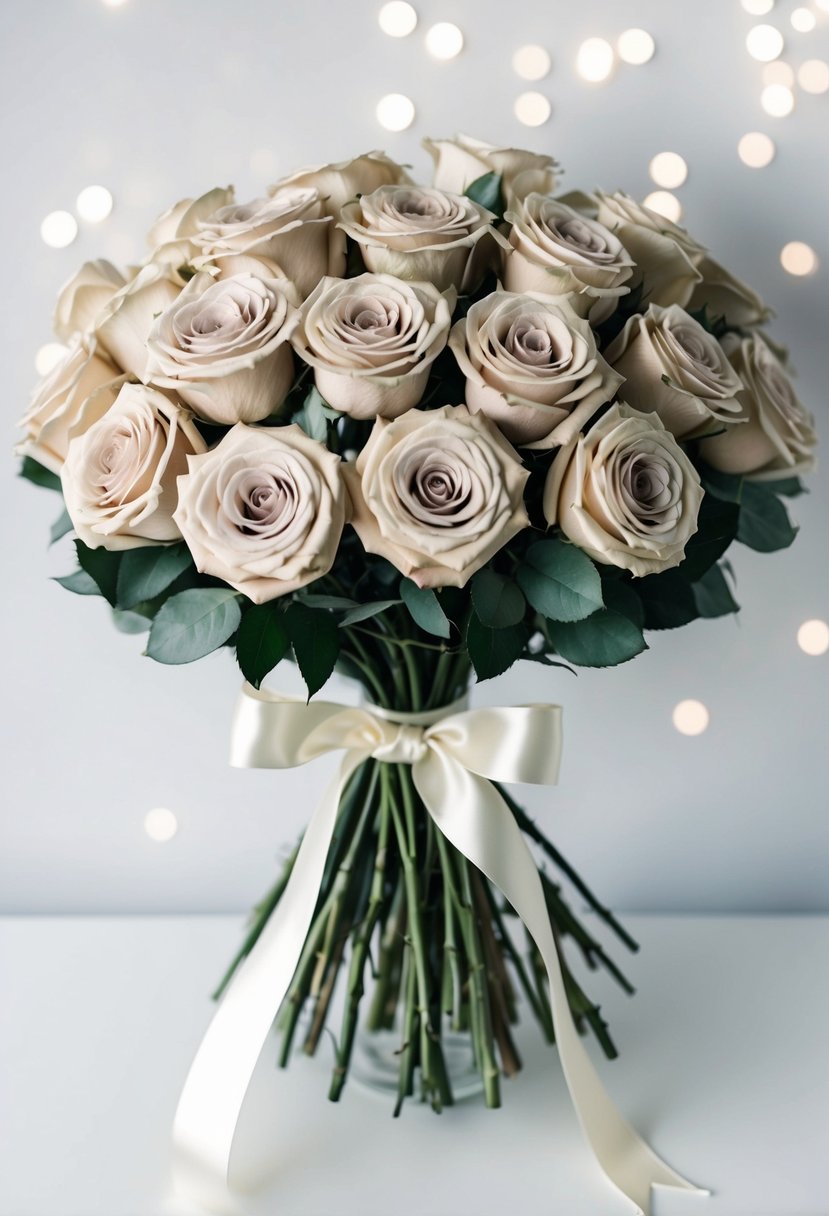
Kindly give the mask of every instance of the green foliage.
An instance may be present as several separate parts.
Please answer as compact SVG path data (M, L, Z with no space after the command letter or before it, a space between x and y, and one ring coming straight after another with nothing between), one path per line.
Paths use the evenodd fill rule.
M466 196L474 202L492 212L500 219L503 217L504 205L501 174L493 172L488 172L473 181L464 192Z
M603 582L603 594L606 607L626 617L641 629L645 627L645 607L631 582L619 578L609 579Z
M734 598L720 565L714 565L698 580L692 585L697 611L701 618L715 618L738 612L739 606Z
M614 666L628 661L648 648L641 629L627 617L614 610L601 609L585 619L577 622L548 622L549 637L557 653L566 660L579 666L598 667Z
M809 492L797 476L789 478L785 478L763 483L772 493L786 497L797 497Z
M691 538L686 546L686 555L679 569L688 581L692 582L699 578L716 563L737 536L740 513L738 502L724 500L706 492L700 507L697 532Z
M168 545L153 545L127 550L123 555L118 572L116 591L118 609L131 609L137 604L154 599L167 589L193 563L185 542Z
M287 609L284 615L284 623L298 667L307 687L309 700L325 683L333 672L339 655L341 638L340 632L334 618L329 612L312 608L296 600Z
M450 622L443 610L434 590L427 588L420 588L411 579L402 579L400 585L400 595L415 623L426 632L442 638L448 638L450 634Z
M308 392L301 407L293 416L291 421L299 425L309 437L323 443L327 442L329 421L340 419L341 414L328 406L316 388L312 386Z
M189 588L171 597L161 606L152 624L146 653L156 661L167 664L181 664L191 662L205 656L224 644L238 628L241 614L238 593L230 588Z
M289 640L282 613L274 602L251 606L243 614L236 638L236 655L239 666L246 680L256 688L260 686L262 680L284 658L289 646Z
M520 589L512 580L505 577L489 567L484 567L473 577L471 585L471 596L476 615L482 624L492 629L507 628L516 625L523 620L526 604L524 597Z
M112 608L112 617L115 627L121 632L127 634L137 634L145 632L150 628L150 618L142 613L130 610L121 610Z
M689 623L698 617L695 598L689 582L678 569L670 569L657 574L638 579L636 583L636 593L640 598L644 607L644 628L658 630L676 628Z
M601 579L595 565L589 557L575 546L559 540L552 539L538 542L531 546L526 554L524 564L517 569L518 582L531 606L550 620L573 622L585 619L603 606Z
M111 606L115 607L117 602L117 581L120 562L123 555L121 551L110 551L101 547L92 549L80 540L75 540L75 546L79 564L92 579Z
M102 592L94 580L84 569L80 568L68 575L55 578L54 581L67 590L80 595L89 595L100 596Z
M792 525L784 505L766 484L746 481L743 486L740 507L740 515L737 539L749 547L760 552L771 552L788 547L794 541L798 529Z
M490 628L483 624L473 611L469 620L466 637L467 650L478 680L482 681L500 675L521 657L528 638L528 629L522 624L501 628Z
M50 545L54 543L72 530L73 524L66 507L50 527Z
M387 599L359 604L345 612L339 623L340 627L346 627L371 618L402 602L400 599Z
M36 486L60 492L62 488L60 476L48 469L30 456L24 456L22 460L18 475Z

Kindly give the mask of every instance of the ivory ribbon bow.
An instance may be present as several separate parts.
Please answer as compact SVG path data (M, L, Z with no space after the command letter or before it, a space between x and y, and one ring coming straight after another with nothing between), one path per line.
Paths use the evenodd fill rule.
M375 707L349 708L333 703L307 703L245 685L236 708L230 762L236 767L281 768L299 766L333 750L345 750L339 771L310 820L283 896L220 1005L197 1052L182 1093L174 1122L174 1173L180 1189L209 1203L228 1194L234 1137L242 1106L258 1059L292 979L313 916L342 793L351 775L368 759L411 764L414 783L428 813L445 837L499 888L532 935L546 966L558 1053L574 1107L597 1160L610 1182L642 1213L648 1213L653 1183L706 1193L681 1177L656 1155L617 1110L600 1081L573 1022L538 871L520 829L492 782L556 784L561 750L561 707L539 704L455 712L462 703L425 714L393 714Z

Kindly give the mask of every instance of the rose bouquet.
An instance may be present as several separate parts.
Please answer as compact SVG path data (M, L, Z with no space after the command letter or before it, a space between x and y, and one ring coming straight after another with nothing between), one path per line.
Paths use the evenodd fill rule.
M789 545L795 534L782 499L797 494L814 458L814 425L794 394L781 352L761 330L769 310L686 232L623 194L558 195L552 158L461 139L426 143L437 164L433 187L415 185L401 166L379 153L296 174L242 205L227 188L175 204L152 228L147 261L124 272L103 261L87 263L59 294L55 326L67 354L38 388L24 422L22 475L63 492L65 510L52 535L74 530L78 569L57 581L74 593L105 596L122 628L148 630L147 655L163 663L186 663L228 646L247 680L234 733L234 763L284 767L338 747L347 750L338 781L272 890L255 910L249 933L220 990L250 1009L257 986L270 988L257 1026L241 1024L254 1057L278 1008L283 1065L298 1039L313 1054L330 1017L339 978L343 997L329 1097L338 1099L347 1080L358 1024L394 1037L395 1111L415 1091L438 1111L454 1097L447 1042L466 1041L488 1106L499 1105L499 1079L521 1068L512 1033L520 998L559 1050L580 1116L606 1173L644 1207L650 1180L682 1182L651 1156L636 1183L613 1158L613 1126L631 1160L647 1151L599 1093L574 1031L592 1030L608 1057L615 1053L607 1025L558 948L563 941L631 991L625 976L564 896L562 877L630 950L636 944L500 783L555 780L559 721L551 706L465 713L469 682L496 677L521 659L555 668L619 665L646 650L645 633L737 611L726 551L735 539L763 552ZM295 661L313 698L336 668L360 684L364 708L295 703L260 687L283 658ZM182 1118L193 1158L228 1153L232 1130L192 1133L199 1103L210 1100L204 1070ZM227 1107L232 1124L251 1068L245 1061ZM213 1055L233 1055L228 1028Z

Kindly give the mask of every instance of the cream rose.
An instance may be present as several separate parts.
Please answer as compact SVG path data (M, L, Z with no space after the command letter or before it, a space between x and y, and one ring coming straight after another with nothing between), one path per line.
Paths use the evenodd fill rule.
M637 268L636 282L644 281L645 302L667 307L673 304L686 306L702 276L698 267L707 253L684 229L621 192L606 194L598 192L594 197L599 222L612 229L633 258Z
M222 207L206 218L198 220L195 242L201 249L205 260L231 253L269 258L281 268L284 276L294 281L302 297L306 298L325 274L339 275L345 268L345 244L341 235L334 229L331 218L325 212L317 189L289 186L280 189L270 197L256 199L244 204L233 203Z
M124 379L108 359L96 351L94 341L88 346L76 337L63 359L37 386L29 407L19 425L27 431L25 437L17 447L18 454L31 457L58 474L66 458L70 438L86 429L113 402L112 388L119 389Z
M143 381L147 379L148 352L147 341L156 317L170 306L182 291L182 283L169 265L151 263L144 266L133 280L117 291L105 306L96 323L95 332L98 342L121 370Z
M543 500L545 519L598 562L630 570L635 577L644 577L676 566L683 560L687 542L697 529L697 517L703 494L697 472L670 432L666 430L656 414L644 414L622 404L613 406L586 433L576 437L558 452L548 473Z
M605 352L606 359L625 380L623 395L627 403L639 410L656 412L665 426L678 439L689 439L739 421L741 411L737 398L741 383L719 342L679 306L673 305L667 308L651 305L645 314L632 316Z
M519 446L550 447L566 442L570 435L583 427L599 406L611 400L622 381L598 353L595 338L588 322L578 317L565 302L554 302L546 295L496 292L473 304L466 317L452 328L449 344L466 378L465 402L471 411L485 413L511 442Z
M386 185L410 184L411 180L404 168L381 151L373 151L352 159L338 163L302 169L281 180L269 189L269 193L274 194L287 187L316 189L326 214L338 220L341 207L359 195L369 194L381 186Z
M508 236L510 248L504 259L503 282L507 290L520 293L535 292L557 297L565 297L575 312L597 324L614 311L621 296L629 291L628 281L633 273L633 260L619 237L604 226L562 203L538 193L532 193L505 214L505 220L511 224Z
M232 205L235 197L232 187L222 188L216 187L195 199L187 198L173 205L158 218L148 234L147 240L151 251L149 260L172 267L176 271L182 266L191 264L200 251L193 238L198 234L200 222L215 214L219 209Z
M314 368L316 388L329 405L358 419L394 418L418 403L423 394L433 361L445 346L451 322L451 303L430 283L409 283L392 277L367 273L349 280L325 278L301 308L299 324L292 339L296 352Z
M526 197L528 193L552 194L556 187L556 171L558 167L553 157L525 150L495 146L459 133L454 139L423 139L423 145L435 162L434 187L461 195L477 179L491 172L500 175L503 197L508 206Z
M340 476L339 458L294 425L276 428L253 428L239 422L210 453L190 457L189 472L178 479L179 505L174 517L200 571L223 580L259 604L300 588L327 573L334 561L345 520L346 495Z
M694 311L698 311L705 307L710 318L723 318L728 326L742 328L762 324L772 316L771 311L756 292L706 253L698 263L697 267L703 279L695 286L688 307Z
M299 302L293 282L282 279L262 279L246 272L215 281L208 273L197 273L169 308L157 318L148 340L148 377L154 383L174 390L201 418L224 425L260 420L278 411L294 382L293 358L289 340L298 320L295 307Z
M523 503L523 491L528 475L515 451L483 414L471 415L465 406L447 406L435 411L412 410L391 422L379 418L355 464L343 467L353 507L352 522L367 552L380 554L421 587L461 586L518 532L529 524Z
M733 474L742 474L753 480L767 481L801 475L814 469L817 438L813 419L800 402L781 363L761 336L755 334L744 338L726 334L724 346L741 381L741 389L738 397L743 423L700 443L700 454L714 469Z
M340 228L359 245L368 270L416 282L432 282L441 292L453 286L462 291L475 285L485 269L486 248L478 246L498 238L492 226L494 214L463 196L431 188L412 186L385 186L342 208Z
M186 469L188 456L205 450L205 444L187 412L161 392L148 386L124 383L110 409L83 434L71 440L61 474L64 499L76 533L88 546L119 550L176 540L180 534L172 516L176 505L176 477Z
M100 314L116 292L127 284L127 279L115 266L105 259L98 259L84 264L60 290L53 319L53 329L61 341L67 342L77 333L85 334L92 330Z

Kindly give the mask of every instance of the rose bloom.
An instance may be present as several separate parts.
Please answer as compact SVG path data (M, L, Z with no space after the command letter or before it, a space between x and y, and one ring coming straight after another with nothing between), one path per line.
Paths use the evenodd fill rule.
M355 463L343 467L353 507L352 522L366 550L381 555L421 587L461 586L529 522L523 504L523 491L528 475L515 451L483 414L471 415L465 406L447 406L434 411L411 410L393 421L378 418L367 443Z
M286 187L313 188L318 192L325 214L338 219L343 205L361 195L369 194L381 186L386 185L410 184L411 180L404 168L381 151L372 151L352 159L333 164L301 169L281 180L269 189L269 194L277 193Z
M148 339L149 359L146 373L153 383L173 389L201 418L227 426L239 421L256 421L276 412L289 392L294 376L292 353L289 340L298 319L295 307L299 302L294 284L284 279L260 278L252 274L242 273L214 281L209 274L197 272L171 306L158 317Z
M550 447L565 442L571 433L579 430L601 405L611 400L622 381L598 353L595 338L588 322L578 317L564 301L554 301L548 296L497 291L471 306L466 317L454 324L449 343L466 378L465 400L470 411L485 413L511 442L519 446Z
M66 507L78 537L90 547L119 550L176 540L181 536L172 518L176 503L176 477L186 469L188 455L205 450L205 445L189 414L158 389L127 383L122 386L111 408L83 434L71 440L61 476Z
M676 566L684 559L686 543L697 530L697 517L703 494L698 474L670 432L666 430L656 414L643 414L621 403L611 407L590 429L559 450L548 473L542 502L548 525L559 527L566 537L599 563L618 566L641 578Z
M510 248L504 257L503 280L506 289L513 292L534 292L564 298L581 317L589 317L595 325L615 311L621 296L629 291L628 281L633 273L633 261L628 251L615 233L563 203L537 193L532 193L504 215L511 226L508 236Z
M632 257L637 267L636 282L643 280L647 303L666 307L676 303L684 307L689 302L697 284L701 281L700 265L707 252L686 231L666 218L621 192L610 194L597 192L591 201L597 208L597 220L614 231Z
M694 289L688 307L695 312L706 308L710 318L723 318L728 326L740 328L762 324L772 316L771 311L756 292L706 253L698 263L697 268L702 277Z
M522 149L498 147L462 134L452 139L423 139L423 145L435 162L434 187L461 195L477 179L491 172L500 175L503 196L508 205L521 200L533 192L546 195L552 194L556 187L557 164L552 157Z
M190 457L189 472L179 478L176 521L200 571L223 580L259 604L294 591L327 573L335 558L345 520L346 495L340 476L339 457L305 434L297 425L277 428L257 428L238 423L211 452Z
M645 314L632 316L605 352L607 360L624 379L624 399L636 409L657 412L664 425L679 439L687 439L721 429L722 425L739 421L740 407L737 397L742 385L719 342L678 305L663 308L652 304Z
M302 307L299 324L292 339L296 352L314 368L316 388L329 405L361 420L381 416L392 419L415 405L422 397L433 362L446 344L451 322L451 302L429 283L409 283L392 277L367 273L349 280L324 278Z
M183 198L161 214L147 234L147 243L150 248L149 261L172 267L176 271L182 266L191 265L201 251L193 238L198 235L199 223L212 215L222 207L229 207L235 199L232 186L217 186L196 198Z
M77 337L64 357L41 381L34 393L29 408L19 424L27 433L17 448L18 454L31 457L57 474L65 460L71 436L81 433L107 409L114 399L113 387L116 393L123 381L117 369L105 356L97 351L94 341L87 346Z
M738 398L742 423L700 443L700 455L714 468L727 473L744 475L753 480L768 481L800 475L814 469L817 438L813 419L800 402L782 365L760 334L741 338L736 335L725 335L724 346L742 383Z
M500 240L492 226L494 214L463 196L436 189L413 186L385 186L342 208L340 228L359 245L365 264L369 270L416 282L432 282L441 292L453 286L462 291L474 287L482 277L492 240Z
M345 242L324 210L318 191L311 187L285 186L269 197L256 199L244 204L232 203L199 220L194 241L201 249L204 260L229 253L246 254L270 259L280 267L283 275L295 283L302 298L306 298L325 274L339 275L345 268Z
M111 297L96 321L95 334L100 347L106 351L120 370L142 380L147 378L148 353L147 342L156 317L171 305L182 291L182 282L169 265L151 263L144 266L134 278Z
M76 333L85 334L91 331L99 316L114 294L128 283L126 277L113 265L104 258L84 263L62 288L59 294L54 314L53 327L58 338L67 343Z

